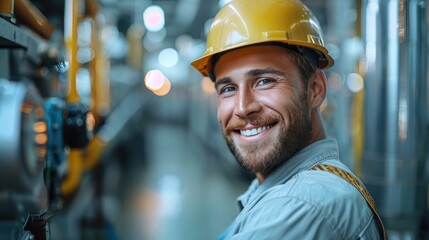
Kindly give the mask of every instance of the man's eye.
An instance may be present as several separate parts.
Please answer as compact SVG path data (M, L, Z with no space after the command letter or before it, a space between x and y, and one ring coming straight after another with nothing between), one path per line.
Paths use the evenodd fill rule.
M272 80L267 78L262 78L264 79L259 80L257 84L258 85L264 85L269 83L273 81Z
M220 93L229 93L235 91L235 87L230 86L226 86L220 89Z

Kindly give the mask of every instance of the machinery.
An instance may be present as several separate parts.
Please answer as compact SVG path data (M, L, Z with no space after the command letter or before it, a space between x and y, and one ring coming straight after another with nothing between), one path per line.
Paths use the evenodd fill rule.
M28 218L26 226L37 231L43 232L46 227L45 223L36 228L33 221L39 221L44 222L42 216L36 218L28 213L41 213L46 212L48 205L48 198L46 188L44 184L43 173L47 151L47 127L42 99L32 85L21 82L13 82L2 79L0 82L0 121L2 128L0 136L0 153L1 151L0 172L1 191L0 200L0 218L4 220L0 225L0 237L3 239L10 239L17 235L23 235L15 231L16 220Z
M98 97L107 95L98 94L91 107L80 99L76 89L76 72L78 68L77 53L77 26L81 17L93 19L97 11L97 3L93 1L68 0L63 3L64 11L64 21L68 26L55 26L28 0L10 0L0 2L0 89L0 239L49 239L49 221L53 212L63 206L65 201L73 195L79 185L82 172L90 169L96 165L105 142L91 132L96 125L100 130L107 112L99 112L97 106L102 100L105 107L109 99ZM107 84L93 79L94 84L92 95L105 90ZM102 72L103 64L92 64L91 72ZM100 62L108 60L99 54L93 58ZM81 12L80 4L84 4L86 10ZM92 41L97 41L97 34L94 34ZM64 37L59 33L65 28Z

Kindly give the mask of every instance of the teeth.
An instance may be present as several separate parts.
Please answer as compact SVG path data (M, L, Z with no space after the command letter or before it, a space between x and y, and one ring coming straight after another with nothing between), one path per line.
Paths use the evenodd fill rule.
M247 137L256 135L264 131L265 131L271 127L269 126L263 126L265 127L261 127L247 130L240 130L240 134L244 136L248 136Z

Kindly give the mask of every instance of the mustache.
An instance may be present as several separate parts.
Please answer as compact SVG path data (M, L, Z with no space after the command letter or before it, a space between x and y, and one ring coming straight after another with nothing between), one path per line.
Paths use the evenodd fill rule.
M235 131L233 130L241 129L248 125L258 126L262 126L271 125L279 121L273 116L264 116L266 117L248 118L238 118L230 121L227 125L225 129L226 132Z

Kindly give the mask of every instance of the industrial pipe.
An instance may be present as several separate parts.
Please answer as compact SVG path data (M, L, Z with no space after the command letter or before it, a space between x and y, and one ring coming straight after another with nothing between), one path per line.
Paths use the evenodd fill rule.
M0 16L3 16L8 18L12 18L14 13L14 0L4 0L0 1Z
M390 237L401 239L418 239L418 229L424 213L427 196L427 177L425 172L428 141L427 118L428 111L427 104L428 84L427 73L428 49L427 22L425 22L427 0L363 0L362 5L362 34L364 45L365 65L365 104L364 145L362 163L362 178L369 190L374 196Z
M51 36L54 31L54 27L50 24L46 17L28 0L15 0L14 4L15 10L15 15L19 22L27 26L34 31L47 40L49 40ZM5 2L9 2L11 0L2 0Z

